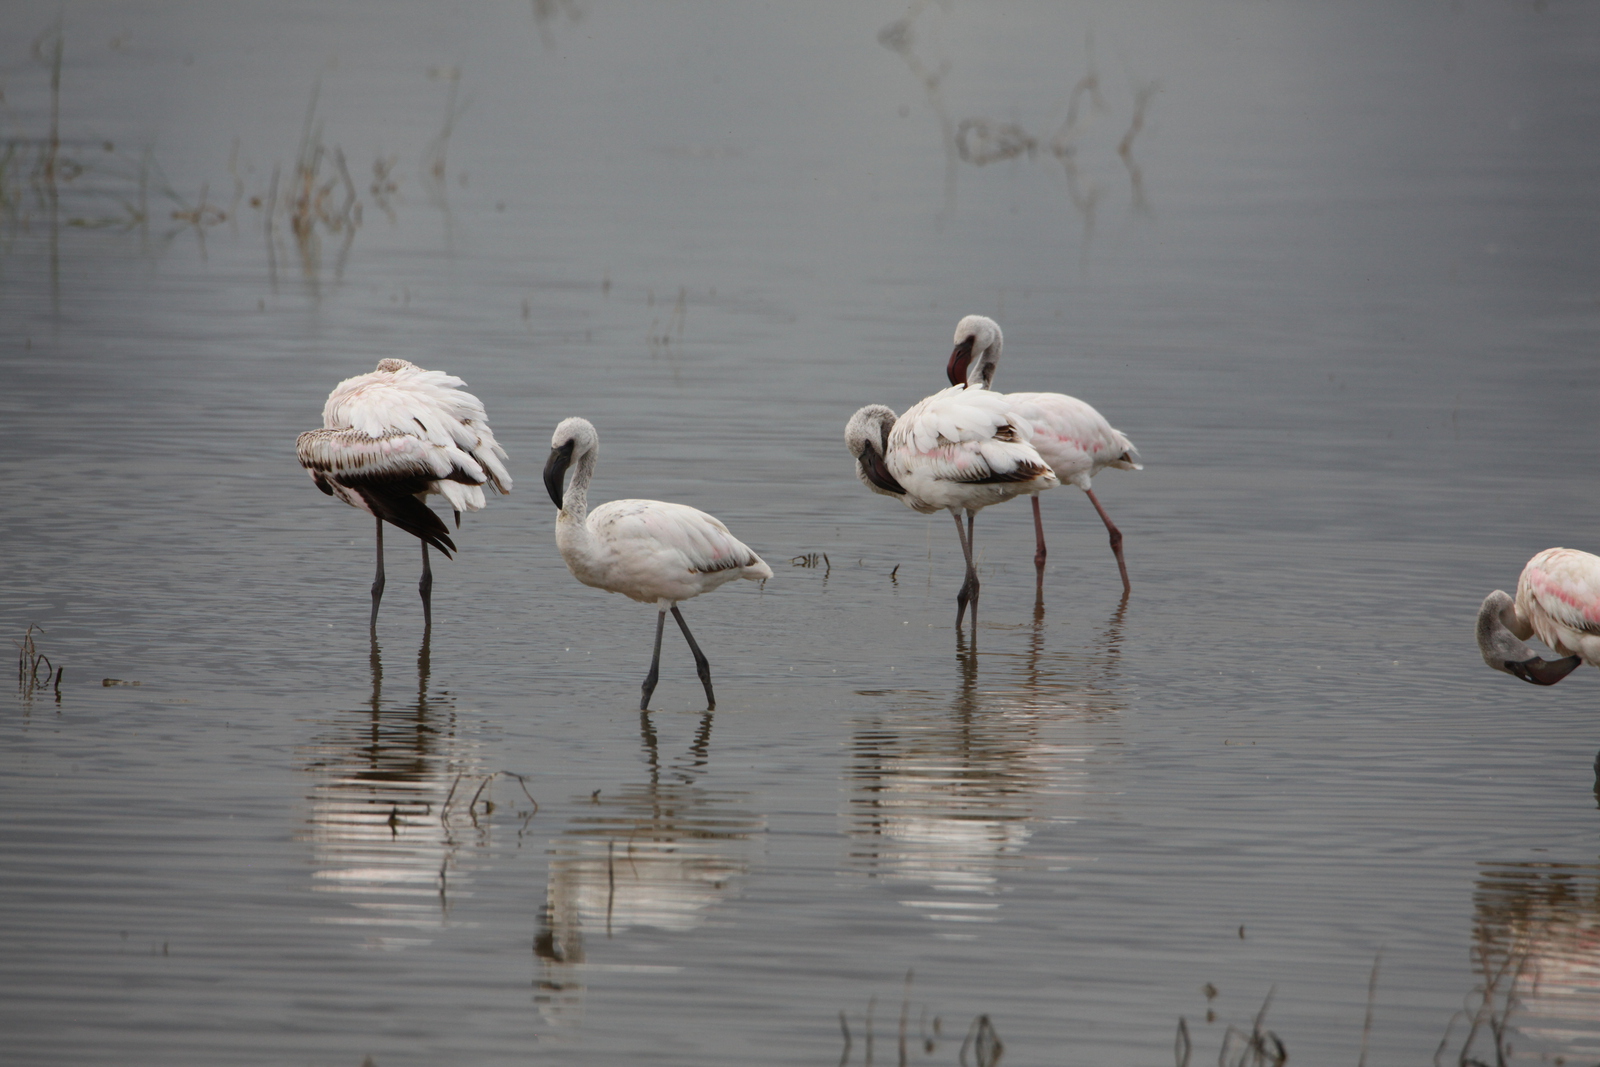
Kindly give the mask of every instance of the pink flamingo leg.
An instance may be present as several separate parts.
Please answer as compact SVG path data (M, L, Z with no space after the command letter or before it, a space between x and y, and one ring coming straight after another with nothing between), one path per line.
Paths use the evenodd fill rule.
M1123 535L1101 505L1092 490L1085 490L1087 497L1093 505L1107 528L1111 547L1117 560L1126 596L1131 590L1131 584L1129 580L1122 549Z
M1044 538L1041 513L1041 507L1038 494L1032 494L1032 506L1033 518L1036 534L1036 553L1034 558L1035 566L1041 570L1045 566L1047 551Z

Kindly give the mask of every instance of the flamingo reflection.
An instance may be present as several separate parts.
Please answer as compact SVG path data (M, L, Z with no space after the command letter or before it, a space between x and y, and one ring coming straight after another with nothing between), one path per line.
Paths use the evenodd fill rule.
M890 697L889 708L859 725L853 736L849 807L850 863L875 877L924 889L901 902L944 926L940 937L970 938L970 924L998 921L999 902L992 899L1005 869L1032 862L1071 864L1070 856L1023 856L1036 830L1042 825L1075 821L1091 802L1095 787L1089 764L1118 743L1117 713L1124 709L1119 668L1124 602L1087 648L1045 653L1043 598L1039 594L1025 643L984 654L983 672L996 681L981 689L979 652L962 636L956 653L960 683L954 696L919 689L862 694Z
M1459 1046L1461 1062L1510 1055L1506 1043L1518 1034L1518 1051L1542 1060L1594 1062L1600 1055L1600 865L1519 862L1484 866L1474 891L1474 962L1481 981L1467 1012L1453 1024L1451 1036ZM1538 1049L1520 1047L1534 1041Z
M478 758L462 734L451 698L429 692L430 646L426 633L416 656L416 694L404 700L385 699L382 651L374 634L370 648L371 694L364 711L335 713L320 736L302 748L303 767L314 775L307 828L299 835L312 843L314 891L339 895L347 905L316 921L369 929L371 947L393 949L428 941L421 934L448 924L450 902L467 881L460 864L460 851L486 845L487 824L474 828L464 815L466 841L445 810L453 788L478 773Z
M648 769L647 781L585 797L582 812L552 844L547 896L533 948L542 965L536 998L543 1012L557 1022L576 1014L584 988L578 975L584 967L655 969L589 960L593 939L609 940L633 929L649 929L675 935L689 934L705 922L710 909L735 891L739 878L749 870L750 838L764 830L763 820L749 811L747 793L704 788L696 783L708 765L713 715L704 712L685 754L663 763L657 731L648 713L640 713L641 750Z

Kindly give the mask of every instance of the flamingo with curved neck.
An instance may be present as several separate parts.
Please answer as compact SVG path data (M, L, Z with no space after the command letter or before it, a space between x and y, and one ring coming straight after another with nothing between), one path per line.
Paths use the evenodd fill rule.
M1017 414L1032 426L1032 443L1062 484L1072 484L1083 490L1104 523L1127 596L1131 588L1122 548L1123 536L1092 490L1092 477L1107 467L1139 471L1138 452L1126 435L1115 429L1095 408L1077 398L1059 393L1032 392L1005 394ZM993 319L971 314L960 320L954 336L955 346L947 365L947 376L952 386L963 385L971 389L991 389L1003 344L1001 329ZM1032 507L1036 536L1035 565L1042 572L1047 556L1039 498L1035 494Z
M1557 547L1539 552L1526 564L1519 579L1515 599L1501 590L1492 591L1481 604L1476 623L1476 639L1486 665L1537 685L1554 685L1584 663L1600 667L1600 557L1582 551ZM1564 658L1545 661L1525 642L1534 635Z

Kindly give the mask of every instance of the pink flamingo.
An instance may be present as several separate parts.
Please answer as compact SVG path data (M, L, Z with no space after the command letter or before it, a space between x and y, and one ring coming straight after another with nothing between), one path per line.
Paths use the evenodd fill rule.
M1108 530L1110 544L1117 561L1126 596L1131 589L1122 549L1123 536L1093 493L1091 478L1107 467L1139 471L1138 452L1127 436L1114 428L1096 409L1079 399L1061 393L1031 392L1004 394L1011 410L1031 424L1031 443L1063 485L1071 483L1084 491ZM990 389L1004 339L995 320L971 314L959 322L954 336L955 346L946 368L951 386ZM1047 555L1038 495L1034 495L1032 505L1036 536L1035 566L1042 570Z
M966 577L958 593L958 630L970 601L975 625L980 587L975 564L973 524L977 510L1057 486L1057 478L1028 441L1031 431L1027 422L1012 412L1008 396L958 385L928 396L897 417L892 409L878 403L860 408L846 425L846 447L857 458L857 476L874 492L895 497L922 514L948 509L954 517L966 564Z
M1582 551L1557 547L1539 552L1527 563L1520 576L1515 599L1499 589L1486 596L1478 614L1476 632L1481 654L1489 666L1534 684L1553 685L1584 663L1600 667L1600 557ZM1539 657L1524 641L1533 635L1565 658L1547 661Z
M456 550L445 523L423 502L428 495L442 495L451 504L458 528L461 512L485 507L484 485L508 494L513 483L503 463L507 453L496 443L480 399L462 390L463 380L444 372L425 370L401 358L381 359L374 371L344 380L330 393L323 411L324 428L301 433L297 441L298 458L319 490L375 517L377 570L371 590L370 625L374 627L384 586L383 525L385 521L420 539L424 566L419 586L426 626L431 626L432 575L427 546L431 545L448 557Z

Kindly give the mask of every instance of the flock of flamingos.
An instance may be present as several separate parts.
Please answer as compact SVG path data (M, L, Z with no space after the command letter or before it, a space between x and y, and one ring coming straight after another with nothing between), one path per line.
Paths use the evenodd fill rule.
M951 511L967 565L957 598L957 628L970 605L975 626L980 585L973 556L973 522L978 509L1031 495L1040 569L1047 554L1037 494L1067 482L1083 490L1106 525L1126 596L1130 587L1120 533L1092 491L1092 477L1106 467L1141 470L1135 446L1088 403L1060 393L999 393L992 388L1003 339L995 321L975 314L959 321L946 371L950 384L899 415L883 404L866 405L849 420L844 437L865 486L920 512ZM377 568L371 591L373 626L384 587L383 530L386 521L422 541L423 571L419 586L427 625L431 625L430 545L448 556L456 550L449 529L424 500L437 494L450 502L458 528L462 512L484 508L486 486L507 494L513 485L479 399L462 389L462 379L394 358L381 360L373 372L341 381L324 404L323 427L298 436L298 458L320 490L376 518ZM646 710L658 679L662 636L668 611L685 636L712 711L716 706L708 663L677 605L735 579L765 580L772 569L713 516L683 504L627 498L588 509L588 491L598 457L598 433L587 420L572 416L555 427L544 482L557 509L556 541L565 563L579 582L658 607L652 664L642 686L641 710ZM1497 589L1484 599L1477 618L1477 641L1486 664L1534 684L1554 685L1584 662L1600 667L1600 556L1553 547L1534 555L1521 574L1515 598ZM1546 661L1524 642L1535 635L1563 658Z

